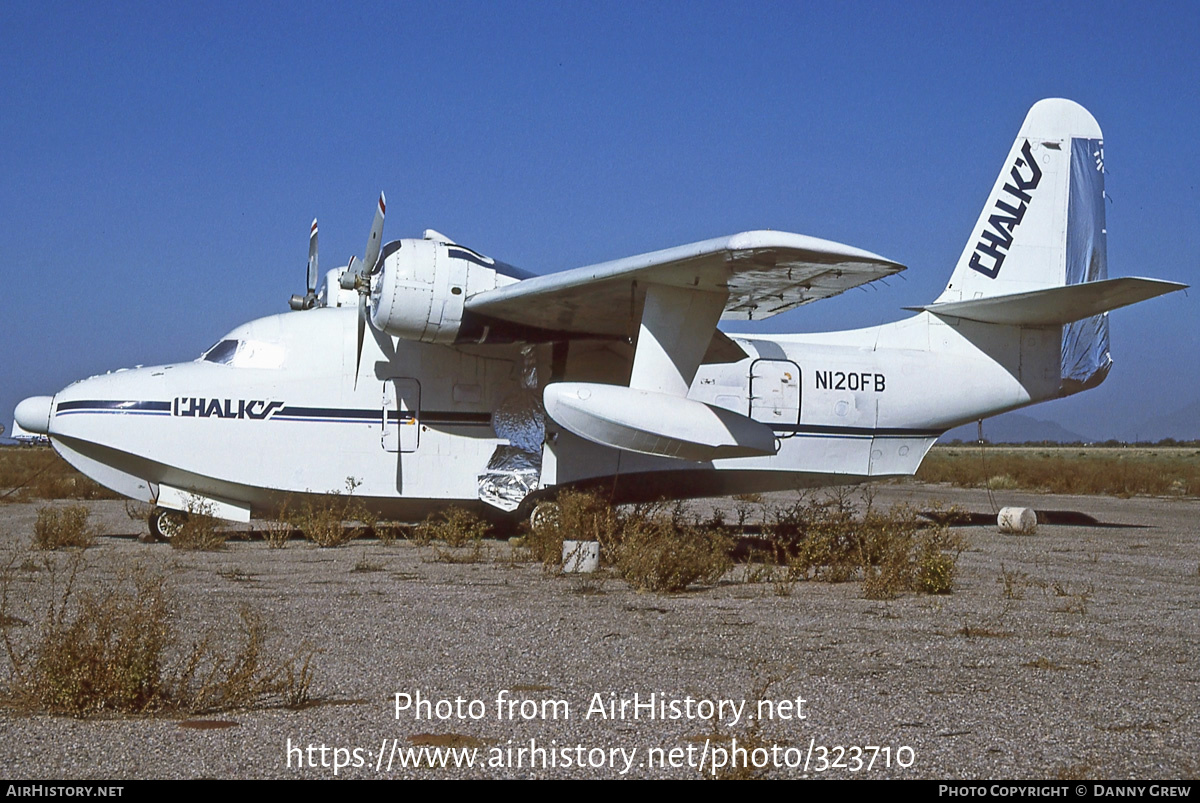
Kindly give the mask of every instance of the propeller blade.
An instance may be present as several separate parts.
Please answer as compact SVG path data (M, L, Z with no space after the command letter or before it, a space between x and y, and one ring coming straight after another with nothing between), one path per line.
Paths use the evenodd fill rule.
M378 202L375 216L372 226L366 251L366 257L364 261L363 272L368 274L373 273L380 256L382 244L381 240L382 236L386 205L385 194L381 192Z
M357 389L357 383L361 362L361 357L363 349L366 322L367 308L367 296L360 292L357 337L357 347L355 371L354 388Z
M317 219L314 217L310 231L310 239L309 254L307 272L307 290L309 294L315 293L318 273L318 228Z

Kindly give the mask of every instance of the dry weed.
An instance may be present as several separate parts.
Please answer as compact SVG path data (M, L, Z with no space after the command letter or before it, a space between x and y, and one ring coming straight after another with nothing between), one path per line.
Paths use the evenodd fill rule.
M0 489L6 489L5 493L0 493L0 502L18 502L38 499L119 499L119 495L105 488L77 471L65 461L50 447L7 446L0 448Z
M772 509L766 518L765 535L778 565L788 566L788 578L834 582L863 581L863 595L872 599L890 599L907 590L939 595L952 591L957 558L966 544L948 527L957 517L954 511L936 517L936 524L923 520L912 507L900 505L883 512L875 508L872 491L868 488L856 497L850 490L840 489L823 496L801 495L795 502Z
M474 542L478 543L488 532L488 523L477 516L461 508L451 507L430 516L417 528L413 538L419 543L428 544L433 541L440 541L453 548L463 547Z
M951 448L936 448L926 457L917 473L917 478L927 482L945 482L967 487L1020 488L1066 494L1080 494L1192 496L1200 494L1200 463L1194 450L1161 449L1083 448L1073 450L1060 448L1043 450L988 447L981 453L979 449Z
M227 533L223 530L221 521L212 515L214 509L212 504L193 497L188 503L187 514L181 517L178 530L169 540L172 548L190 551L210 551L222 549L228 537Z
M1002 563L1000 576L997 582L1002 585L1002 595L1005 599L1014 600L1024 599L1026 588L1031 584L1027 573L1014 570L1008 570Z
M724 535L697 526L677 523L667 518L645 518L627 521L617 543L608 545L610 554L615 554L615 567L623 578L639 590L658 592L678 592L695 583L715 583L733 566L729 556L732 544Z
M621 527L620 518L611 505L597 494L565 489L551 502L543 502L538 505L540 514L536 526L529 527L522 546L549 571L557 571L561 565L564 541L570 540L612 543Z
M318 547L339 547L365 535L372 533L377 522L377 516L370 511L362 500L353 495L361 483L357 478L348 477L346 481L346 493L336 492L309 496L301 503L293 508L289 515L286 509L280 515L291 527L303 533L306 538Z
M623 578L639 590L666 593L682 591L694 583L715 583L731 568L732 542L719 527L708 525L686 515L681 504L669 506L661 505L639 505L616 519L616 527L600 540L602 557L606 558Z
M269 549L285 549L294 532L291 511L292 499L286 499L280 506L274 519L268 520L263 523L263 538Z
M913 508L901 505L885 512L874 509L872 491L855 492L842 489L823 496L801 494L796 501L759 512L750 507L758 497L738 497L737 525L728 525L720 515L702 523L680 504L650 504L618 512L594 492L565 491L558 496L552 515L542 516L525 538L523 546L549 569L556 570L561 566L563 540L598 540L603 561L638 589L659 592L679 591L694 583L713 583L732 566L733 538L751 517L764 521L762 547L751 548L750 563L740 577L747 583L769 583L777 596L789 596L800 579L833 582L862 581L865 597L886 600L908 590L940 595L952 591L957 560L966 543L949 526L960 518L957 510L944 511L933 524L921 519Z
M33 548L41 550L54 550L73 547L86 549L94 544L96 532L88 523L90 512L86 505L72 505L64 508L42 507L37 510L37 519L34 525Z
M20 709L81 717L122 714L199 713L262 705L271 700L289 701L309 695L311 650L278 661L266 658L266 631L261 619L248 609L241 610L241 640L236 645L209 632L181 654L172 612L175 607L165 574L137 567L103 589L79 590L85 565L80 553L65 562L45 561L49 587L53 590L49 605L26 642L19 644L6 627L3 638L12 673L7 701ZM8 617L10 569L4 576L0 606Z

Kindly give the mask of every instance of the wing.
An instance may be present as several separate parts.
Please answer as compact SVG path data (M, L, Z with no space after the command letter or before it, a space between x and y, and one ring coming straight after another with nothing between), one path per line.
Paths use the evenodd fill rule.
M695 289L707 293L728 294L721 320L759 320L904 270L904 266L873 253L834 242L786 232L751 231L529 279L470 297L465 304L467 312L485 318L551 332L601 336L625 336L639 325L647 285Z

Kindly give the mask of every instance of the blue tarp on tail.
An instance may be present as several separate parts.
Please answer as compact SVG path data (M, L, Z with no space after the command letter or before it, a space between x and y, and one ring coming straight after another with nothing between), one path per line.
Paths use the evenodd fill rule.
M1102 139L1072 139L1065 275L1065 284L1070 285L1107 279L1105 209ZM1061 354L1062 392L1066 395L1100 384L1111 367L1107 313L1073 322L1064 327Z

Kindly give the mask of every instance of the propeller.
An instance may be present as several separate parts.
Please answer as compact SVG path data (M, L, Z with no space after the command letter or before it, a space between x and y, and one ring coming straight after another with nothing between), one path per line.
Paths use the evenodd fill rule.
M317 218L313 219L310 229L310 236L309 253L307 269L307 293L303 296L293 295L289 301L289 306L294 310L305 310L313 308L316 304L317 298L315 293L318 271L318 229Z
M352 256L346 270L342 275L339 281L341 288L348 290L356 290L359 294L356 361L354 387L356 388L361 362L361 358L366 327L368 323L368 298L371 287L371 275L375 273L378 266L382 245L381 240L386 208L385 194L381 192L372 226L370 231L365 260L360 261L356 256Z

